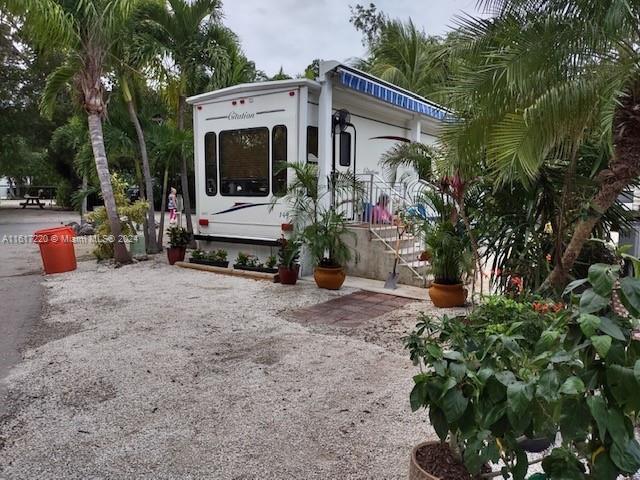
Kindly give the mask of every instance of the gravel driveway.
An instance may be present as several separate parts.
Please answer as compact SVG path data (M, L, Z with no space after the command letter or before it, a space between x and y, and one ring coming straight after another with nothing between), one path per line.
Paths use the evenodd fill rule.
M406 479L409 450L415 443L434 435L423 414L411 414L408 403L414 369L402 349L400 338L415 322L416 313L429 306L418 301L354 329L301 325L286 319L290 311L352 292L328 292L306 282L292 287L171 267L160 258L117 269L82 261L77 271L44 278L45 315L21 362L9 375L10 414L0 421L0 478L15 479L170 479Z

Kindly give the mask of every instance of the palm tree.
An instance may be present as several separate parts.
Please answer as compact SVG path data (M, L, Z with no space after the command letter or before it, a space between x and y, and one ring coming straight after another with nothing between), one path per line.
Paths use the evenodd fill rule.
M429 180L432 176L434 164L441 153L436 147L418 142L399 142L381 156L380 164L392 183L396 183L398 167L409 167L414 169L420 179Z
M138 35L134 27L138 16L132 16L130 21L117 41L112 45L111 56L123 99L131 121L135 129L139 151L142 161L142 176L144 180L144 184L140 190L146 193L141 196L147 199L149 206L147 214L145 237L147 241L147 253L155 253L159 251L155 233L155 217L153 195L153 180L150 169L148 152L144 132L139 117L132 90L132 86L139 82L141 70L150 63L154 53L153 49L144 50L141 46L147 46L152 42L147 42L145 37Z
M53 111L57 93L64 87L72 83L79 102L87 115L90 139L106 211L114 238L114 258L121 263L129 263L131 259L122 236L120 222L114 198L103 135L102 121L106 113L103 79L109 50L120 34L131 13L135 0L2 0L8 10L23 17L29 33L35 43L44 49L53 47L66 53L66 61L49 75L42 98L41 108L44 114L50 116Z
M360 64L361 67L386 81L424 96L432 96L440 90L442 85L449 75L448 60L448 49L444 47L443 39L429 36L417 28L411 20L405 23L398 20L386 20L381 27L379 36L370 46L369 50L370 58Z
M164 223L166 208L166 201L168 189L168 180L170 170L174 170L176 165L179 165L182 159L193 155L193 137L190 130L178 130L173 123L163 123L155 126L151 130L151 141L152 147L151 152L157 166L161 165L163 169L162 204L157 242L158 247L161 249L163 245Z
M558 288L563 285L584 244L590 237L594 228L623 191L640 175L640 119L635 113L640 107L640 77L636 66L640 63L639 40L640 4L621 0L485 0L484 4L493 17L489 19L463 19L455 52L466 61L448 95L460 118L445 134L452 167L471 179L478 174L476 165L486 165L500 184L519 182L526 185L533 183L544 166L565 164L564 190L558 213L558 224L572 229L570 240L561 253L545 284ZM610 154L608 166L600 171L592 199L585 205L577 223L565 224L565 211L575 207L573 188L582 145L595 137L606 141ZM557 234L559 243L564 236Z
M205 78L216 68L223 68L227 58L220 37L226 37L229 33L227 29L221 28L218 22L221 14L221 2L217 0L196 0L192 2L184 0L167 0L167 2L149 4L144 13L146 28L171 60L172 64L168 76L177 76L176 126L180 131L185 129L186 96L194 93L201 87ZM181 158L181 184L188 231L193 232L189 191L187 158Z

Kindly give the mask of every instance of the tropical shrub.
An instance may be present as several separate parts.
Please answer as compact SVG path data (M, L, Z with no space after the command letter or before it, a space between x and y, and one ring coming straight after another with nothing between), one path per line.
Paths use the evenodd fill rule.
M134 224L142 224L148 207L146 202L141 200L131 203L126 194L126 182L116 174L111 175L111 181L115 203L120 221L120 228L123 236L130 238L138 234ZM115 239L112 234L111 225L105 207L101 206L86 215L88 221L96 225L97 245L93 252L94 256L99 260L110 258L114 257L114 247Z
M298 262L300 255L301 244L299 239L295 238L289 239L285 239L284 237L279 240L278 261L278 265L291 269Z
M457 284L462 283L464 275L471 270L473 262L471 252L469 236L463 222L459 220L456 208L450 195L442 190L427 190L423 194L420 202L424 205L426 211L431 211L435 212L435 218L427 217L423 218L418 222L423 231L426 250L426 254L430 257L431 271L434 277L434 282L441 284Z
M177 226L172 226L167 230L169 238L169 243L170 247L175 248L186 248L190 241L192 236L185 228Z
M553 302L538 301L524 304L505 299L493 299L465 319L444 317L439 323L424 315L406 342L412 360L420 366L410 398L412 409L428 408L431 422L442 442L448 438L452 450L472 473L478 473L484 464L500 462L503 475L511 475L516 480L525 478L528 470L528 459L521 443L522 437L547 439L559 442L541 463L548 479L616 479L618 475L634 473L640 468L640 446L634 437L634 419L640 408L640 342L635 338L633 329L640 314L640 279L629 277L620 278L619 267L596 263L589 269L588 278L571 283L565 293L570 296L568 304L562 310ZM579 287L585 290L579 295L572 294ZM624 305L629 314L623 314L620 305Z

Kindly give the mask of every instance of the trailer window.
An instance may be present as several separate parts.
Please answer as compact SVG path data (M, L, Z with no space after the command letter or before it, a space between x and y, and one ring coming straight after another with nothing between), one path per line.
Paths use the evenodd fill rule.
M215 196L217 192L217 162L216 139L216 133L210 132L205 135L204 143L205 151L205 187L206 195L211 196Z
M287 188L287 170L285 166L287 162L287 128L283 125L278 125L273 128L272 133L272 190L274 195L279 196L285 195Z
M318 163L318 127L308 126L307 129L307 162L312 163Z
M221 196L267 196L269 192L269 129L265 127L256 128L222 131L219 135L219 150L220 172L221 179L220 184Z

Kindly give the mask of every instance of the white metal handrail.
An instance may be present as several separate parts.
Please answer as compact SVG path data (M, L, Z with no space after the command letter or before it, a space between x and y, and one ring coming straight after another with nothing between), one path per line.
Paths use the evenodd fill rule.
M393 184L372 173L357 174L357 178L363 186L365 193L361 207L356 209L358 213L352 218L354 223L367 224L370 232L375 239L381 242L390 253L397 254L399 264L406 266L420 281L425 281L425 275L421 271L423 267L428 265L428 261L420 259L424 249L424 240L421 230L404 233L401 239L401 247L396 253L396 246L400 229L394 226L392 222L381 221L374 213L376 206L384 208L394 215L402 211L406 212L415 206L418 193L426 184L418 183L414 185L400 182Z

